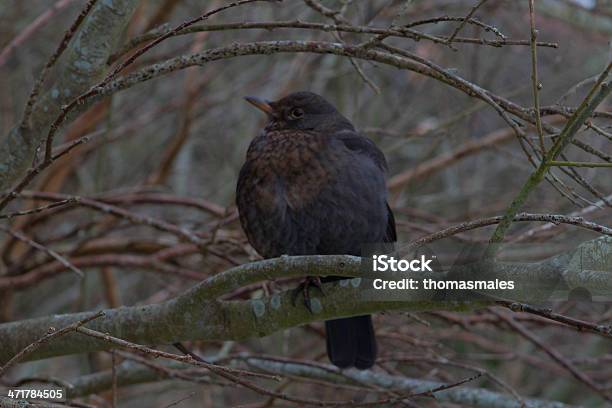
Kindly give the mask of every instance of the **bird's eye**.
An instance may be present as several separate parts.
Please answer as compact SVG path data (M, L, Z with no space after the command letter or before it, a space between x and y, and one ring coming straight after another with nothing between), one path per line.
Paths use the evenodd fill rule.
M304 116L304 112L302 109L298 108L293 108L290 112L290 117L293 119L298 119L303 117Z

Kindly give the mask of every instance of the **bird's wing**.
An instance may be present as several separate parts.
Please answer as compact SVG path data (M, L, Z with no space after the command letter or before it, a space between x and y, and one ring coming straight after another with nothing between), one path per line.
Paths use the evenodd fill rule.
M372 140L352 130L343 130L333 135L341 141L349 149L358 152L374 161L375 164L384 172L388 171L387 163L384 155ZM385 242L396 242L397 238L396 227L393 213L387 202L387 216L388 220L385 238Z
M387 172L387 163L384 155L372 140L352 130L344 130L334 133L333 137L340 141L349 149L358 152L363 155L370 158L383 172Z

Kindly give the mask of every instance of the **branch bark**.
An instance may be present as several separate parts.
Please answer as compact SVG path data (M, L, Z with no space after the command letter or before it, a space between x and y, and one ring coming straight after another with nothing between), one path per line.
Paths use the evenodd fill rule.
M0 143L0 190L7 190L17 180L23 176L34 160L37 149L44 140L50 125L60 112L61 106L69 102L76 96L88 90L108 69L106 62L119 43L123 33L136 7L138 0L99 1L94 7L71 42L60 64L58 71L60 75L49 91L42 95L34 106L29 123L24 127L17 124Z
M360 279L325 284L326 296L312 299L312 314L302 305L293 306L291 290L264 298L242 301L219 300L222 296L244 286L264 280L283 277L320 276L368 277L358 256L298 256L271 259L238 266L208 279L179 296L163 303L105 310L105 316L89 324L88 328L133 342L144 344L168 344L188 340L241 340L253 337L262 337L278 331L315 321L394 310L414 311L437 310L470 311L495 303L491 301L472 301L432 300L434 292L419 290L413 292L408 300L370 299L363 296L365 291L359 289ZM535 263L501 263L487 264L489 273L520 277L535 282L542 276L552 272L561 273L566 282L578 282L580 286L598 292L612 293L610 273L581 270L576 260L590 258L605 265L612 251L612 237L602 237L584 243L572 251ZM81 313L50 316L2 324L0 330L3 345L0 349L0 362L6 361L47 332L50 327L62 328L86 318L92 313ZM29 360L107 349L112 346L100 340L74 333L70 333L28 355ZM406 277L427 278L427 273L421 272ZM431 277L440 279L440 273L432 272ZM467 269L463 273L472 273L474 269Z

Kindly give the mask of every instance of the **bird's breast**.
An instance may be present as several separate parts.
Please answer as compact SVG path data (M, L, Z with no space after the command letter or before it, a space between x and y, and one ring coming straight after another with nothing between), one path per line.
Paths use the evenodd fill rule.
M247 156L247 160L250 164L254 183L258 187L256 193L265 205L279 205L278 200L282 199L291 209L296 210L301 208L316 200L322 190L333 183L336 177L337 165L334 155L328 148L328 142L324 136L313 132L297 131L273 131L261 136L254 143Z
M323 134L290 131L263 133L254 139L247 154L247 159L240 173L237 189L237 201L241 222L251 244L262 256L273 257L285 254L301 255L310 254L359 254L362 243L382 241L388 224L384 173L374 160L346 147L346 143Z

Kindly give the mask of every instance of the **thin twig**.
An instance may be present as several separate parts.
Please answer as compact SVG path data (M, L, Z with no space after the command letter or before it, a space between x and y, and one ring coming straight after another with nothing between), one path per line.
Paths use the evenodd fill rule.
M84 278L84 273L66 258L55 251L27 237L18 231L14 231L10 229L0 225L0 230L27 244L36 249L48 254L50 256L59 262L65 267L70 270L76 273L80 278Z
M11 367L28 355L34 352L42 345L52 340L53 339L66 334L71 331L80 329L79 328L83 325L104 315L104 311L99 311L86 318L69 325L59 330L52 327L50 327L48 332L43 336L23 349L15 355L5 364L0 369L0 377Z
M155 257L126 254L109 253L111 254L106 254L78 257L73 258L71 264L81 267L98 267L113 266L125 268L129 270L139 270L159 272L167 276L172 276L199 282L207 276L196 271L157 260ZM0 277L0 288L9 288L16 290L27 288L43 280L54 276L68 268L64 263L47 263L19 275L11 276L4 276Z
M26 27L0 51L0 67L2 67L8 60L12 52L20 46L38 30L48 23L50 20L64 8L76 0L59 0L35 19Z
M544 179L550 167L549 163L555 161L557 158L574 138L577 132L583 124L601 102L609 95L612 90L612 86L607 81L609 75L612 70L612 62L610 62L599 76L597 81L582 102L576 111L568 121L560 135L556 139L554 145L547 152L541 164L530 176L507 209L503 219L498 225L491 237L490 243L498 243L502 242L515 216L521 208L534 188Z
M223 377L227 375L232 375L249 376L275 380L280 381L279 377L271 375L262 374L238 369L231 368L196 360L189 355L179 355L158 350L142 345L134 343L94 330L82 327L77 327L76 331L85 335L99 339L103 341L114 345L118 347L152 356L156 358L166 358L205 368Z
M512 317L498 311L493 308L488 309L523 337L535 345L551 357L555 361L563 367L581 382L599 394L607 401L612 402L612 397L608 395L604 389L593 382L594 381L577 368L561 354L554 349L545 344L544 342Z
M516 222L525 221L548 222L559 224L569 224L583 228L612 237L612 228L611 228L585 220L581 217L575 217L553 214L539 214L521 213L514 216L513 221ZM408 244L412 247L415 247L455 235L459 233L487 226L498 224L503 221L504 216L495 216L466 222L453 226L418 239Z
M527 304L502 300L495 302L515 312L522 312L536 315L571 326L580 331L587 331L601 335L605 337L612 338L612 325L607 326L593 323L556 313L549 309L538 308Z
M272 30L286 28L308 29L329 32L347 32L359 34L374 34L392 37L399 37L417 40L426 39L443 45L448 38L435 36L410 29L410 25L406 26L393 26L389 28L382 28L342 24L319 23L297 20L283 21L245 22L210 25L198 25L181 30L173 35L185 35L198 32L253 29ZM108 61L112 62L139 45L157 38L170 30L167 26L162 26L157 29L132 39L117 52L110 57ZM469 43L496 47L511 46L530 46L530 40L514 40L506 38L502 40L490 40L475 38L455 37L454 43ZM544 47L558 48L558 44L551 42L537 42L537 46Z
M326 17L330 18L338 25L342 24L345 25L351 25L342 15L340 11L331 10L314 0L304 0L305 4L317 12ZM373 90L375 94L380 94L381 92L380 88L366 74L358 63L354 58L349 57L349 61L357 73L366 84ZM344 42L340 31L334 33L338 41Z
M612 168L612 163L583 162L565 161L551 161L548 166L571 167L578 167L599 168Z
M545 156L546 152L544 141L542 125L541 121L540 104L539 92L542 86L538 79L537 56L537 50L536 41L538 32L535 27L535 21L534 0L529 0L530 29L530 33L531 65L532 70L531 74L533 98L534 98L534 109L537 134L539 139L541 152L543 157Z
M461 368L475 372L484 375L501 388L506 390L512 394L519 404L524 404L523 398L519 395L517 391L508 384L487 370L480 367L468 364L452 361L444 357L432 358L420 356L416 357L400 357L396 358L392 357L386 358L380 358L376 361L380 363L387 361L394 362L405 362L409 363L418 362L424 362L434 364Z
M338 24L349 24L347 20L343 17L340 11L333 10L328 8L324 6L319 2L315 0L303 0L306 5L322 15L331 19Z
M436 24L442 22L455 21L453 22L460 21L458 22L466 21L468 23L484 29L486 31L494 33L502 42L508 39L500 30L493 26L484 23L474 18L465 19L465 17L440 16L440 17L429 18L412 22L403 26L404 27L409 28L427 24Z
M263 395L273 396L277 398L301 404L320 406L355 406L355 401L326 401L315 399L300 398L272 391L255 384L242 378L244 376L250 376L270 379L279 380L278 376L236 369L194 360L190 355L182 356L153 349L139 344L133 343L90 329L79 327L78 332L112 344L118 347L142 353L156 357L168 358L174 360L206 368L212 372L232 382L243 386L251 390Z
M45 169L54 163L58 159L70 153L72 150L81 145L88 142L91 138L104 132L103 129L86 135L78 139L68 143L66 147L62 148L49 159L43 161L37 165L32 166L18 183L12 188L10 192L5 195L0 202L0 211L6 207L9 203L11 201L16 198L23 189L39 174Z
M441 385L433 389L409 395L412 397L423 396L429 396L433 397L435 393L441 391L456 387L472 381L481 377L484 374L480 372L472 376L453 383Z
M612 202L612 193L606 197L590 206L581 209L568 214L568 216L573 217L581 217L597 210L604 208L604 206L611 202ZM533 228L528 231L521 234L511 239L511 242L519 242L533 236L538 233L546 231L558 226L560 225L556 223L548 223L543 225Z
M466 16L456 28L446 41L447 44L451 44L455 38L461 30L467 23L474 14L487 0L481 0L474 6L473 6L469 13Z
M68 206L77 202L77 198L67 198L53 203L35 208L29 210L19 211L13 213L7 214L0 214L0 219L10 219L18 216L22 216L34 214L46 211L53 208L60 207Z

